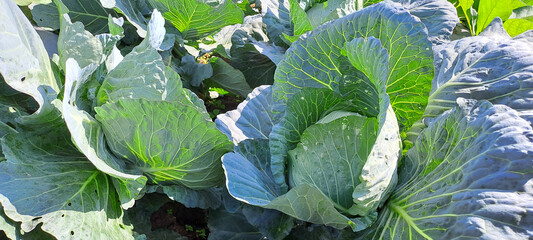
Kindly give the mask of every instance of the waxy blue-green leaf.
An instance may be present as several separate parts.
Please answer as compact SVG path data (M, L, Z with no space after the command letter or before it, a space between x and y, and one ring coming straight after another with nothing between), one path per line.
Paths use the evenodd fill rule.
M142 99L121 99L116 102L107 104L95 109L97 113L96 118L102 125L108 145L114 154L123 158L136 168L140 170L154 183L170 183L179 184L194 189L204 189L219 185L223 182L223 171L221 166L220 157L232 149L232 144L225 135L218 131L213 123L205 119L205 115L193 106L162 101L150 101Z
M58 4L62 4L68 9L67 13L74 22L80 22L85 26L86 30L96 35L97 34L109 32L108 23L108 16L119 17L119 15L113 10L104 8L99 0L86 0L82 1L70 0L56 0ZM34 6L31 11L35 22L41 27L47 27L55 30L60 28L60 19L62 14L55 3L50 3L48 4L41 4Z
M306 4L306 13L307 17L310 21L311 25L315 28L319 26L328 21L334 20L345 16L358 10L362 10L362 6L358 5L364 2L361 0L357 0L353 1L347 0L329 0L324 2L316 1L303 1L308 4ZM291 8L292 11L292 5Z
M337 211L332 201L317 188L308 184L303 183L292 189L285 194L275 199L265 206L265 207L281 211L293 217L309 222L322 224L336 228L345 228L351 225L355 227L355 223L348 218Z
M292 231L294 225L294 219L290 216L276 210L259 207L255 206L247 205L243 205L242 209L242 213L246 218L249 223L254 226L260 231L262 235L268 239L280 240L285 239L288 234Z
M486 101L475 104L475 100L460 99L458 107L441 115L432 121L419 137L399 170L399 184L381 211L379 219L361 239L465 239L469 238L492 239L527 239L532 237L533 229L533 217L530 213L533 208L533 192L530 181L533 177L533 132L530 123L519 117L519 113L504 105L493 105Z
M226 186L230 194L241 201L258 205L262 205L277 196L281 194L279 186L274 182L270 167L270 153L268 145L268 137L273 125L270 109L272 104L271 91L271 86L261 86L254 90L243 103L239 104L237 109L218 116L216 120L217 127L229 137L235 144L235 153L228 153L223 156L223 165L226 176ZM243 213L250 224L254 226L265 236L270 239L282 239L289 234L294 219L278 211L255 206L245 205L243 209Z
M398 4L391 2L381 2L337 20L332 21L317 28L304 38L294 43L286 53L286 57L277 67L273 88L275 105L274 110L278 113L283 113L288 100L301 89L310 87L330 89L337 92L343 75L340 69L342 57L342 49L345 43L355 38L373 36L379 39L389 54L389 74L387 80L387 92L390 96L390 101L403 130L407 130L422 114L429 94L429 83L433 76L433 55L431 42L429 41L425 25Z
M284 179L288 176L289 192L271 201L278 201L274 208L302 220L339 228L351 226L354 231L359 231L369 226L379 205L384 202L394 186L396 177L395 170L401 147L398 124L386 93L387 70L383 71L383 66L388 70L389 56L377 38L370 37L367 39L357 38L347 43L345 49L354 73L362 74L359 79L350 77L344 78L339 88L346 95L341 95L324 88L304 88L289 100L285 114L281 122L273 128L270 138L270 145L272 153L271 167L275 182L283 189L286 184ZM366 105L356 100L361 95L370 94L365 88L369 83L378 96L378 115L361 116ZM292 199L300 195L299 190L313 195L296 201ZM316 201L321 202L322 207L308 208L316 205ZM320 96L332 96L325 100Z
M198 87L202 84L204 80L209 78L213 76L213 67L209 64L198 63L195 58L191 55L187 55L182 58L179 66L177 70L181 77L185 80L185 84L187 84L193 87Z
M266 32L270 40L279 46L283 46L287 44L282 40L283 33L288 35L292 35L291 28L290 5L289 0L260 0L261 8L262 19L266 27Z
M184 187L177 185L172 185L170 186L162 186L163 191L171 200L176 201L183 204L186 208L218 209L222 204L222 188L211 188L199 190L194 190Z
M58 41L58 51L60 59L60 64L62 69L65 70L66 66L65 65L67 59L72 58L78 63L80 68L84 68L90 64L95 64L97 67L103 60L104 56L102 43L88 31L85 30L84 25L80 22L72 23L68 14L62 14L61 25Z
M215 33L225 26L231 25L243 22L244 14L241 9L236 6L231 0L225 0L217 2L216 6L210 5L208 1L194 0L155 0L166 7L165 12L163 9L159 8L163 12L163 16L168 20L181 32L184 39L198 39L209 35Z
M149 20L144 16L149 14L151 12L147 12L147 10L151 11L152 9L146 6L147 1L139 0L100 0L101 5L105 8L109 8L110 9L114 8L118 8L125 16L130 23L135 26L137 32L140 37L145 38L147 31L147 27Z
M81 70L74 59L68 59L66 65L65 88L62 109L64 118L73 140L77 147L97 169L109 175L114 177L112 180L119 195L122 206L126 209L130 207L134 204L134 200L138 197L147 180L139 171L133 173L126 171L126 167L124 163L118 159L107 149L103 131L101 125L89 114L76 106L78 91L80 87L87 83L88 78L95 71L95 65L91 65Z
M0 231L4 231L2 232L10 239L16 239L17 235L17 224L6 216L3 209L0 204Z
M457 23L459 23L459 19L457 15L457 10L450 1L444 0L393 0L402 4L409 12L411 14L419 18L423 22L427 29L430 40L435 44L439 44L449 39Z
M456 99L460 97L470 99L487 100L494 104L504 104L518 111L523 118L533 124L533 92L529 90L533 85L533 71L529 66L533 64L533 48L527 35L510 38L503 28L501 20L497 19L479 36L461 39L438 47L435 56L435 64L436 74L432 85L432 89L423 118L433 118L450 109L456 105ZM414 141L420 132L425 126L422 122L418 122L408 134L409 140Z
M147 37L118 63L106 76L104 81L97 94L97 104L101 105L107 102L115 102L121 99L140 99L174 101L179 102L186 98L182 88L179 75L169 68L165 66L160 55L157 50L163 42L165 34L164 20L157 10L152 13L152 17L149 23Z
M45 105L49 102L48 94L52 100L60 92L60 87L56 80L52 71L48 55L41 40L31 24L13 1L2 1L0 4L0 42L3 42L0 46L0 72L5 80L13 89L31 96L36 100L41 108Z
M210 78L211 80L221 86L225 90L231 93L242 96L247 96L252 90L248 84L242 72L236 69L222 59L220 58L211 58L210 63L213 70L213 74Z
M271 86L264 85L256 88L249 94L246 100L239 104L236 110L226 112L225 114L218 115L215 121L217 128L228 136L234 143L236 145L240 142L247 139L267 139L271 131L273 124L273 118L270 110L272 105L272 90Z
M0 200L7 216L17 222L22 222L21 229L27 233L41 224L42 229L59 239L71 238L92 239L111 239L115 238L132 239L131 227L122 222L123 214L117 194L109 177L95 168L76 148L71 142L69 133L63 124L62 128L52 128L47 134L41 135L31 132L26 132L6 135L2 139L2 148L8 161L0 162Z
M352 194L355 188L360 182L359 176L362 175L362 169L366 162L377 136L377 120L373 118L368 118L355 113L336 111L323 118L315 124L307 128L302 134L298 146L289 152L288 173L290 189L307 183L319 189L332 200L336 207L346 214L350 214L348 210L353 204Z

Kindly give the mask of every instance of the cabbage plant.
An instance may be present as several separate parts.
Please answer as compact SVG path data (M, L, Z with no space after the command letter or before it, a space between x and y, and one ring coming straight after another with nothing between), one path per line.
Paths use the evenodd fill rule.
M458 20L454 5L444 0L343 1L247 0L242 1L164 0L139 1L127 0L53 0L1 0L0 9L0 235L13 239L155 239L181 238L169 229L151 229L150 216L163 205L175 200L188 208L201 208L206 215L210 239L531 239L533 234L533 90L532 31L511 38L498 18L476 37L461 38L453 32ZM211 100L206 87L243 96L250 93L237 109L218 116L214 124L201 99ZM28 19L38 26L60 31L52 48L43 44L47 38ZM17 5L33 3L24 13ZM194 233L205 235L205 228Z
M0 48L0 71L5 89L24 94L37 103L36 112L30 115L25 108L1 102L3 120L0 124L2 158L0 160L0 201L2 208L2 221L0 228L11 238L27 238L29 232L44 233L32 239L44 239L49 234L58 239L133 239L132 227L124 210L129 209L147 192L159 191L189 207L216 208L221 205L220 193L224 180L220 157L232 149L232 145L211 120L202 102L194 93L182 87L180 76L164 63L158 50L163 49L166 36L165 21L160 12L155 9L147 26L147 37L124 56L117 50L117 43L123 36L123 29L116 19L109 18L109 27L113 29L112 33L93 35L84 29L83 23L71 21L68 8L61 2L57 2L61 15L61 25L58 40L58 52L51 61L37 33L14 2L3 0L0 4L0 35L4 44Z
M531 33L512 38L506 33L500 20L496 19L480 36L448 41L457 18L446 1L434 1L440 8L424 9L423 1L401 1L397 3L386 1L322 25L293 43L277 67L274 86L257 88L237 110L218 117L216 125L234 141L235 151L222 156L227 187L231 195L252 208L268 209L261 213L279 220L258 230L272 238L283 238L298 220L340 229L350 228L358 234L352 236L343 232L327 235L331 238L394 239L510 238L525 239L531 236L532 217L529 213L533 210L531 187L533 155L531 111Z

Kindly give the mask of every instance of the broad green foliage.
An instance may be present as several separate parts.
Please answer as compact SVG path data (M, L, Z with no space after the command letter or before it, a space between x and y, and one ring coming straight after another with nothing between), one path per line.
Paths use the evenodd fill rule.
M130 100L124 99L117 102L106 104L96 110L96 119L101 123L110 148L116 155L124 158L145 173L153 183L178 183L190 188L197 189L207 188L218 185L222 180L222 169L218 160L222 154L231 150L231 146L224 135L217 131L214 125L205 120L204 115L192 107L185 105L177 105L172 103L141 100Z
M354 230L361 230L367 227L375 217L374 211L387 194L390 184L394 182L395 167L400 149L398 126L385 91L385 84L388 74L377 67L372 69L371 66L381 66L377 62L388 65L388 56L377 39L372 38L367 40L355 39L346 47L347 51L357 53L370 58L351 58L353 66L365 69L364 74L379 96L378 118L374 116L365 117L353 112L365 112L358 101L350 101L355 95L349 91L343 96L328 89L307 88L296 94L289 101L285 115L280 123L274 126L270 135L269 151L263 144L249 144L261 139L247 139L237 142L236 153L226 154L223 158L223 164L226 172L228 191L236 198L249 204L278 210L298 219L340 228L351 226ZM219 125L226 133L230 132L232 137L241 135L231 128L238 123ZM353 88L368 82L362 80L347 83L343 86ZM245 105L263 100L252 95ZM288 152L287 163L279 156L283 151ZM244 115L247 106L242 106L237 111ZM264 157L270 150L273 154L271 159ZM242 134L246 135L248 128L241 128ZM283 182L286 177L290 180L288 186ZM288 164L287 177L284 168L284 164ZM272 106L272 100L268 98L268 105ZM230 119L222 118L225 122Z
M259 1L205 0L71 0L37 1L1 0L0 5L0 199L0 236L16 239L187 239L171 229L153 229L165 210L175 201L187 208L203 208L206 215L187 217L207 219L208 239L528 239L533 237L533 175L532 32L523 32L531 27L531 0L502 1L486 0L263 0ZM193 224L175 219L189 231ZM467 25L475 36L468 38ZM183 214L167 212L169 218Z
M220 58L212 58L211 63L213 70L213 76L211 76L211 79L218 84L228 91L237 95L245 96L253 90L250 87L247 83L244 74L240 71L234 68L229 64Z
M364 239L414 239L493 238L497 236L501 238L526 239L530 234L532 217L527 213L532 209L533 197L529 189L533 173L531 149L533 149L532 129L528 122L520 118L517 112L505 106L491 104L485 101L476 104L463 99L459 101L459 107L441 115L431 122L428 128L423 131L414 146L407 154L404 164L399 170L400 174L398 187L388 201L375 225L365 234Z
M58 11L57 4L62 4L68 8L68 13L71 19L73 19L77 22L81 22L85 27L85 29L93 34L99 34L109 32L108 23L108 15L115 17L119 16L115 11L104 8L101 3L97 0L75 1L77 0L55 0L57 3L50 3L45 5L41 4L35 6L32 10L33 19L38 25L38 26L51 28L55 30L60 28L60 23L61 15Z
M146 35L148 20L144 15L149 15L153 8L148 6L149 1L135 0L99 0L101 4L104 8L118 8L131 24L134 25L137 30L138 35L144 38Z
M64 118L68 128L72 135L72 139L78 148L93 164L97 169L114 177L113 180L119 194L120 200L124 208L128 208L132 206L134 198L138 196L140 191L144 186L146 182L146 177L141 176L139 172L131 174L125 172L125 167L120 160L115 157L106 149L106 145L101 125L89 114L73 103L78 103L76 95L79 90L79 86L83 85L89 76L95 70L88 67L81 70L74 60L70 59L67 62L65 92L62 108Z
M501 1L493 0L484 0L479 2L475 33L477 35L483 31L493 20L494 18L498 17L505 21L510 17L514 9L525 6L524 2L520 0Z
M60 59L60 65L62 69L66 69L65 62L71 58L78 62L80 68L84 68L90 64L100 65L103 57L103 47L100 41L89 32L85 30L84 25L80 22L72 23L68 14L62 16L61 25L61 31L58 40L58 52ZM85 44L78 44L82 42Z
M242 23L244 15L241 9L240 9L230 0L226 0L218 2L216 1L211 2L207 1L191 0L180 0L176 1L164 0L156 0L167 8L167 10L163 12L163 16L171 22L182 34L184 39L196 39L204 37L217 31L222 27L238 23Z
M122 221L123 214L117 194L109 177L95 168L68 140L69 134L65 134L65 128L53 130L46 135L40 136L30 132L5 135L2 139L2 149L8 160L0 164L1 190L0 200L7 216L16 221L23 222L23 230L29 232L40 223L44 223L41 228L58 238L116 238L131 239L131 227L125 225Z
M462 39L442 45L437 49L435 62L436 74L433 83L432 89L423 118L433 118L450 109L456 105L455 101L458 97L481 100L488 100L494 104L504 104L518 111L522 118L533 123L533 115L531 111L533 107L532 94L528 87L532 84L533 71L528 66L532 64L530 37L526 35L522 37L510 38L503 28L500 20L496 20L479 36ZM416 139L417 133L425 125L419 122L409 134L409 139Z
M0 230L2 230L8 238L13 239L15 239L17 235L17 230L16 223L9 219L7 217L4 213L3 208L0 208Z
M305 38L293 44L287 52L286 58L278 65L275 78L274 90L275 112L282 112L289 98L303 87L325 88L337 91L344 74L341 71L342 48L348 39L373 36L378 38L390 54L389 75L387 81L387 92L390 96L392 105L397 115L402 128L407 129L421 116L427 100L427 95L430 90L428 86L433 74L432 59L432 45L427 39L427 31L424 25L407 12L391 2L384 2L384 4L377 4L341 19L326 24L316 29Z
M533 29L533 25L531 22L531 6L533 2L529 0L512 0L506 1L484 0L449 0L456 5L457 10L461 12L460 16L463 17L470 31L472 36L478 35L482 32L497 18L501 19L505 23L504 25L507 32L513 37L529 30Z
M2 57L0 60L0 71L7 84L17 91L30 95L38 102L41 107L48 101L46 94L54 95L58 93L60 87L55 78L52 72L49 59L43 44L36 32L20 10L13 1L2 1L0 4L0 35L0 40L2 44L0 48L0 53ZM23 18L26 21L18 21Z
M123 209L131 208L142 195L147 180L154 184L165 183L165 192L175 200L193 207L220 207L221 192L210 187L222 185L224 176L219 157L232 149L231 144L210 120L201 100L190 91L182 88L179 75L164 64L159 53L167 38L163 18L157 10L153 11L144 41L124 57L118 52L117 43L124 33L119 22L110 17L106 18L114 34L91 35L80 22L72 23L64 5L58 4L62 16L59 40L59 56L54 57L60 68L50 61L36 33L14 4L6 1L6 12L1 15L6 25L2 29L7 42L15 39L25 54L13 55L1 63L2 82L1 103L10 114L3 116L0 124L2 159L0 166L0 201L8 219L23 223L20 227L24 236L39 234L38 226L58 239L133 239L131 226L123 220ZM12 102L22 93L30 94L42 106L39 114L28 115L24 101ZM26 72L35 74L15 81L13 74L26 74ZM18 59L27 55L31 61ZM17 61L22 64L16 68L12 67ZM65 83L64 90L56 81ZM120 129L120 136L113 133ZM152 122L143 121L143 116ZM129 146L121 149L115 146ZM206 189L197 192L193 189Z
M513 10L513 12L507 21L505 21L504 26L509 35L513 37L518 35L528 30L533 29L533 6L525 6Z
M439 44L449 40L451 34L459 20L457 16L457 13L450 2L446 1L424 0L418 0L414 1L410 0L394 0L394 1L402 4L409 12L411 14L419 18L427 28L429 37L432 42Z

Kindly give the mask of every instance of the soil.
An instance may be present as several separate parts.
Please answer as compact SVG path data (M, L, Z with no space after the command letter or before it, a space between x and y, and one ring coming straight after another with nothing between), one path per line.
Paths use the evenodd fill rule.
M177 232L181 235L187 237L191 240L205 240L209 234L209 230L207 226L207 210L196 208L187 208L183 205L174 201L172 201L162 206L161 208L152 214L151 219L152 230L154 230L162 228Z
M219 97L215 99L208 99L204 100L204 102L208 112L211 114L212 112L211 118L212 116L213 120L216 118L216 115L225 113L225 112L233 110L237 108L237 107L244 99L245 98L229 94L227 94Z

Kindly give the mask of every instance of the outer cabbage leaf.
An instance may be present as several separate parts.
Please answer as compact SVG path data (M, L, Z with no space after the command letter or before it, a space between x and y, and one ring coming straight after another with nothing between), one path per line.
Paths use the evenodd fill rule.
M184 39L196 39L204 37L216 32L225 26L240 23L242 23L245 14L230 0L226 0L217 2L218 6L211 6L208 1L188 0L179 0L175 1L165 0L155 0L164 6L167 11L163 11L163 16L168 20L181 32Z
M28 233L24 233L20 228L21 223L13 221L6 216L0 204L0 236L4 236L10 239L29 239L50 240L54 240L56 239L46 232L42 231L40 227L37 228Z
M5 215L4 212L4 211L0 204L0 231L3 231L7 238L8 237L10 239L16 239L17 235L17 226L16 222L14 222Z
M276 61L283 56L283 50L279 47L272 45L268 43L251 40L250 42L246 43L239 47L235 42L231 49L231 65L242 72L249 86L253 88L263 85L271 85L274 81L274 76L276 68Z
M91 65L81 70L73 58L67 61L64 98L62 108L64 118L73 140L77 147L92 163L99 170L114 177L112 180L119 195L123 208L127 209L133 205L134 199L138 197L141 190L147 181L146 177L142 176L138 171L133 174L128 172L123 162L118 159L108 150L101 125L91 115L77 107L75 102L78 89L85 84L89 76L95 71L95 65Z
M307 16L311 22L313 29L328 21L340 18L345 16L358 10L360 10L363 8L359 4L363 4L363 1L357 0L358 1L334 0L329 0L326 2L318 3L321 1L305 1L307 10L306 12Z
M317 188L308 184L303 183L292 189L285 194L273 200L267 205L263 207L275 209L284 212L284 213L299 219L310 222L322 224L336 228L345 228L349 226L353 226L353 228L360 227L359 225L337 211L332 201Z
M65 63L67 59L72 58L78 62L81 69L92 63L98 65L103 61L103 48L102 43L89 32L84 29L84 25L80 22L72 23L68 14L62 14L61 29L58 40L58 51L60 59L60 67L65 70Z
M272 87L265 85L256 88L249 94L245 101L238 105L237 109L217 116L215 122L219 130L226 134L234 143L236 145L240 142L249 139L267 139L271 131L273 124L273 117L270 110L272 105Z
M76 22L82 22L86 29L93 34L99 34L109 32L108 23L108 16L116 17L120 16L113 10L104 8L99 0L88 0L84 1L68 0L57 0L58 4L62 4L68 8L67 12L71 19L75 19ZM61 18L56 4L52 3L45 5L41 4L34 6L31 11L35 22L41 27L48 27L55 30L60 28L59 19Z
M243 103L239 104L237 109L218 116L216 120L217 127L229 137L236 144L235 153L228 153L223 156L223 166L225 170L227 188L232 196L242 201L256 203L253 205L260 205L268 202L281 194L280 188L273 180L270 165L270 152L268 146L268 137L273 125L270 109L272 104L271 91L271 86L261 86L254 90ZM270 239L283 239L290 231L293 225L292 218L275 210L261 208L255 206L243 205L243 213L249 222L259 230L262 234Z
M242 72L234 68L229 64L220 58L211 58L210 63L213 69L213 75L210 79L219 85L224 89L232 93L237 95L244 96L248 95L252 90L248 84Z
M261 9L262 19L266 26L266 31L268 36L272 42L279 46L283 46L286 44L282 39L283 33L287 34L292 35L291 30L290 5L289 0L260 0L261 5Z
M428 35L434 44L438 44L443 42L449 40L455 26L459 21L456 9L450 1L444 0L393 0L400 3L413 15L418 17L425 25L428 30Z
M275 105L273 110L281 115L284 111L289 98L305 87L324 88L338 91L343 74L340 68L342 61L341 53L345 43L355 38L373 36L379 39L390 55L387 82L387 92L390 96L392 106L403 129L408 129L422 114L427 101L427 96L429 92L429 83L433 75L433 67L432 62L433 56L431 43L428 39L427 31L423 23L398 4L387 1L370 6L338 20L332 21L317 28L305 37L294 43L286 53L284 60L279 63L276 72L273 94Z
M221 194L223 189L217 188L212 188L201 190L194 190L184 187L176 185L171 186L162 186L164 192L169 198L173 200L181 203L188 208L217 209L221 206L222 202Z
M157 50L163 42L165 34L164 20L159 12L155 10L149 23L149 29L146 37L141 44L137 46L118 63L106 76L104 81L98 91L97 96L97 104L101 105L107 102L115 102L121 99L137 99L141 98L149 100L176 102L184 104L194 105L191 98L185 95L189 95L182 89L179 75L169 68L165 66L160 55ZM185 103L184 99L190 99L189 103Z
M107 104L95 109L97 113L96 119L101 123L110 149L118 156L124 158L143 172L153 183L175 183L194 189L203 189L216 186L222 182L223 172L219 160L222 155L232 149L232 145L223 134L218 131L213 123L205 119L205 115L192 106L184 105L161 101L149 101L142 99L122 99L117 102Z
M69 238L98 239L102 238L109 239L115 238L132 239L131 227L126 225L122 220L123 214L117 194L108 176L96 169L72 144L70 140L70 135L64 126L60 128L55 128L50 132L44 135L39 135L33 132L27 132L7 135L2 138L2 148L8 161L0 162L0 200L7 216L15 221L22 222L22 231L29 232L40 224L42 229L59 239Z
M0 4L0 43L0 54L2 57L0 60L0 71L4 79L11 87L20 92L25 93L31 96L38 102L41 107L49 102L47 94L53 100L59 91L60 87L57 82L52 71L48 55L41 40L31 24L16 4L12 1L2 1Z
M144 15L148 15L150 13L145 10L152 10L152 9L145 7L146 1L138 0L100 0L100 2L104 8L118 8L126 17L129 22L134 25L137 30L139 36L144 38L146 36L147 30L148 21Z
M531 44L526 36L522 37L510 38L502 27L501 20L497 19L479 36L461 39L438 47L435 52L435 65L436 73L432 86L432 90L428 101L428 105L424 113L423 118L433 118L454 107L456 99L460 97L470 99L487 100L494 104L504 104L518 111L521 117L533 124L533 93L530 89L533 85L533 69L529 66L533 65L533 50ZM418 122L408 134L409 140L414 141L420 132L425 126L422 122Z
M496 105L483 101L473 106L474 101L459 99L459 107L445 113L434 119L417 140L414 147L408 151L404 164L399 169L400 177L399 184L381 212L378 220L362 239L457 239L461 238L520 239L527 239L532 237L533 209L533 192L531 187L533 175L533 130L528 122L519 117L517 112L503 105Z
M270 239L283 239L290 231L293 225L293 219L290 217L276 210L261 208L256 206L265 207L270 201L281 195L280 189L272 179L272 175L270 171L269 162L270 157L267 139L247 139L240 142L235 149L235 153L228 153L223 156L223 166L225 170L227 187L230 194L239 200L252 205L243 205L243 213L251 224L256 227L262 234Z
M242 213L246 218L247 221L258 229L266 238L279 240L284 239L290 233L293 228L294 224L293 218L281 212L276 210L268 209L250 205L243 205L242 209Z

